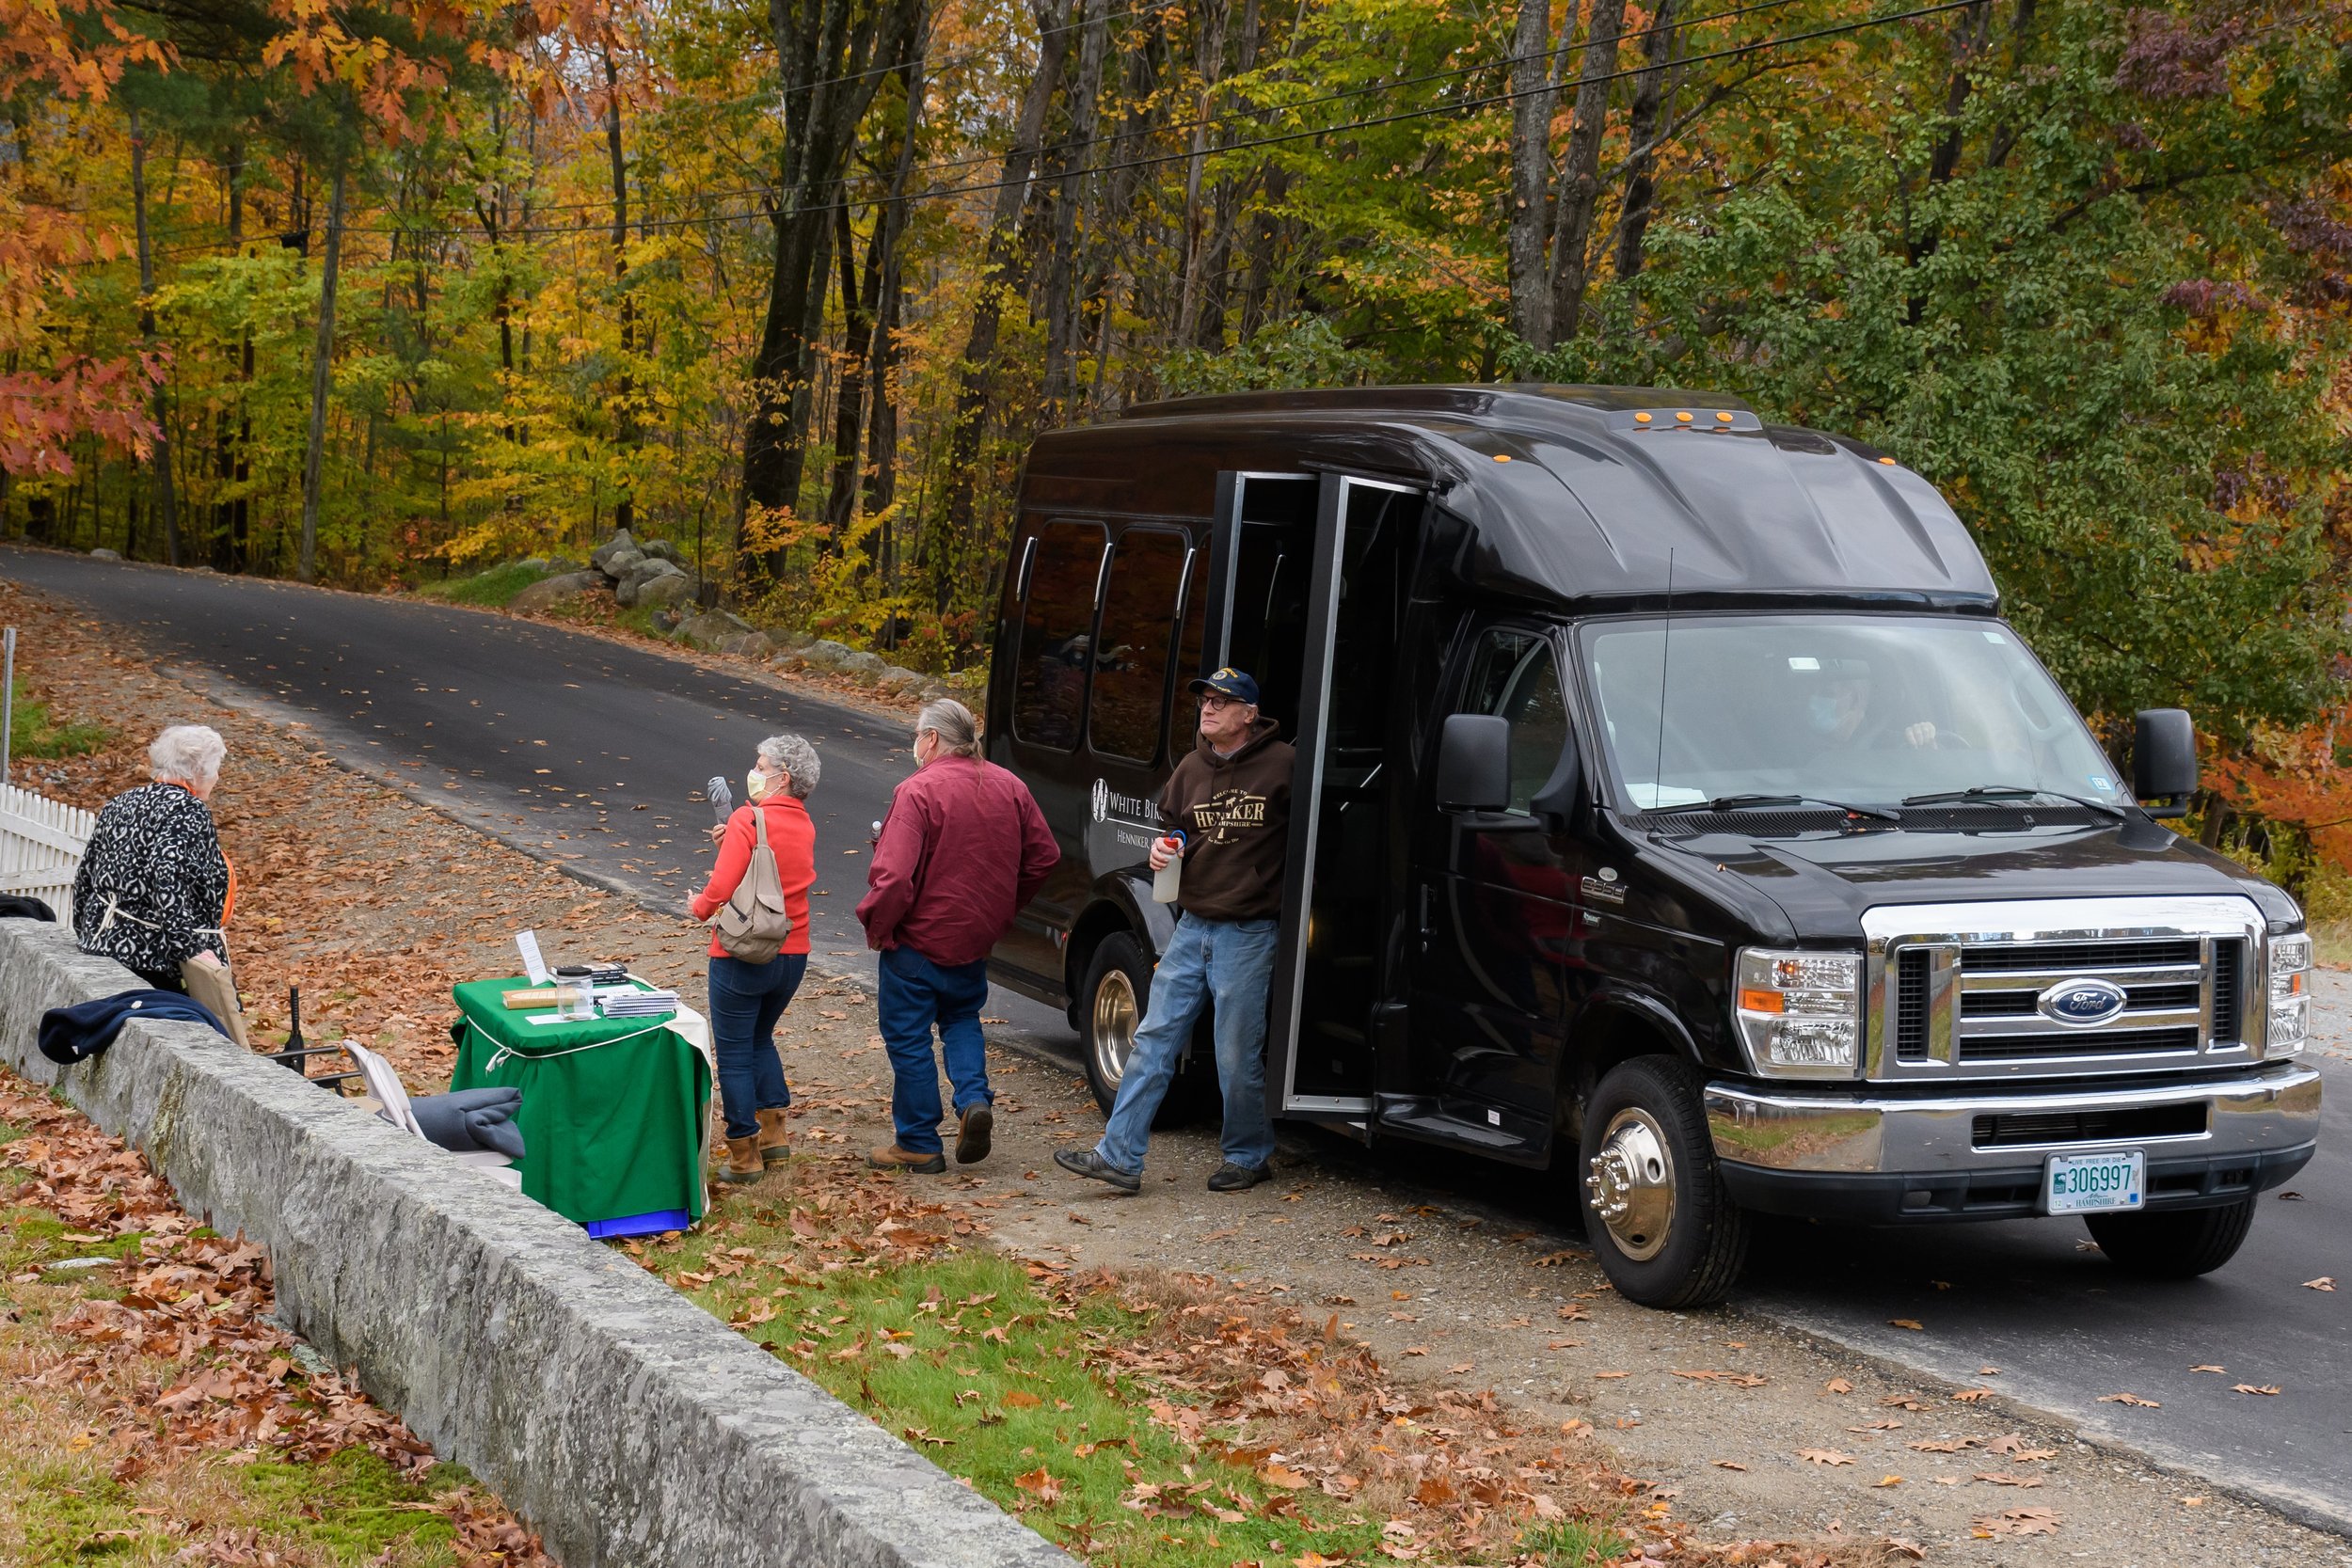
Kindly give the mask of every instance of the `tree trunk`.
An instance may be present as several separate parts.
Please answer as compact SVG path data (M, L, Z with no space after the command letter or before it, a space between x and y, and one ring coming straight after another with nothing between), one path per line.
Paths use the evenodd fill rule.
M1574 339L1588 282L1589 259L1587 253L1600 189L1597 166L1605 126L1610 82L1616 69L1626 0L1593 0L1569 137L1559 178L1551 255L1551 341L1555 345Z
M1659 0L1644 50L1647 68L1640 76L1629 118L1629 166L1614 265L1615 276L1621 282L1637 276L1645 262L1645 231L1651 218L1656 188L1657 146L1661 125L1671 124L1682 49L1677 16L1679 0Z
M1228 177L1218 179L1211 203L1208 236L1200 261L1199 297L1191 341L1195 347L1214 354L1224 349L1233 237L1248 182ZM1246 0L1236 54L1236 71L1245 75L1256 68L1260 38L1260 14L1257 0ZM1231 123L1217 132L1219 149L1230 147L1237 138L1237 131Z
M854 509L861 440L865 420L865 381L869 366L874 318L881 284L884 219L878 209L862 272L856 266L854 237L847 202L836 208L834 245L844 312L844 336L840 357L840 380L835 401L832 474L825 515L827 551L836 550Z
M953 598L955 547L966 544L976 517L979 456L1004 300L1022 292L1018 221L1043 133L1047 111L1067 54L1069 0L1044 0L1048 8L1040 10L1041 50L1039 64L1026 87L1019 119L1000 174L975 314L962 358L950 431L946 483L948 488L941 534L927 553L934 608L944 616Z
M1201 195L1206 155L1211 138L1210 120L1217 97L1216 89L1223 75L1226 26L1229 11L1227 0L1200 0L1197 64L1200 84L1185 171L1182 289L1174 333L1176 342L1190 344L1196 338L1204 252Z
M1510 149L1512 181L1507 228L1507 258L1513 333L1538 352L1550 348L1550 291L1544 261L1549 215L1548 194L1550 156L1549 129L1555 97L1547 78L1550 0L1519 0L1509 86L1515 94ZM1573 9L1564 26L1573 28Z
M1079 329L1076 280L1079 268L1079 213L1091 182L1085 172L1095 160L1092 145L1097 135L1101 77L1107 35L1107 0L1085 0L1078 68L1069 98L1068 151L1061 160L1063 170L1056 201L1050 265L1041 305L1048 337L1041 389L1049 418L1060 418L1070 399L1073 381L1073 367Z
M347 157L339 153L332 184L324 254L322 291L315 346L308 435L304 468L298 577L305 582L315 581L318 511L321 492L326 405L331 380L335 303L347 181Z
M628 467L637 442L631 366L635 351L634 299L627 279L628 202L627 166L623 148L617 68L609 46L602 51L607 91L605 124L612 190L612 216L611 233L612 275L619 298L620 370L613 404L614 438L621 465L614 517L615 530L631 529L635 523L631 480Z
M843 176L857 125L882 77L865 68L868 58L902 54L915 35L923 0L882 0L889 8L853 17L850 0L827 0L817 26L810 30L793 0L770 0L771 24L784 72L786 128L772 223L776 240L767 312L754 363L754 406L745 435L743 480L737 520L739 566L773 579L785 569L782 549L753 547L754 507L766 514L787 513L797 506L805 456L812 323L820 324L825 263L832 242L831 205L844 198Z
M147 353L157 351L155 321L152 305L154 283L145 178L145 134L142 120L135 108L130 115L134 206L140 284L140 335ZM165 392L160 379L152 389L152 412L156 429L154 443L148 459L156 512L163 521L167 563L179 565L179 537Z
M897 333L903 304L901 239L906 224L906 196L924 97L923 44L917 43L905 70L906 124L889 195L877 219L877 240L882 255L870 373L871 413L866 443L868 454L864 503L868 517L886 515L895 501L898 427L890 380L898 351ZM888 542L896 523L886 520L866 542L866 572L886 572L889 560Z

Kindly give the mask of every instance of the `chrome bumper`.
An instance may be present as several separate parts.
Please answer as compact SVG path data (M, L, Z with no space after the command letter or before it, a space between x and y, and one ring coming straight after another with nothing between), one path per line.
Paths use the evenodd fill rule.
M2135 1089L2106 1087L1924 1098L1885 1096L1801 1087L1767 1091L1730 1083L1710 1083L1704 1096L1715 1153L1727 1166L1824 1175L1963 1175L2040 1164L2042 1154L2122 1147L2144 1148L2152 1158L2256 1155L2308 1146L2316 1139L2320 1120L2321 1076L2310 1067L2285 1063L2201 1082ZM2038 1115L2140 1110L2201 1102L2209 1108L2203 1132L1978 1148L1974 1142L1976 1117L1990 1115Z

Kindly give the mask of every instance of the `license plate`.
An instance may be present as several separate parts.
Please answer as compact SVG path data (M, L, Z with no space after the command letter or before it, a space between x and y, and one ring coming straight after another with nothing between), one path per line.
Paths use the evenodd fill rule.
M2141 1209L2145 1201L2144 1153L2137 1151L2079 1155L2053 1155L2048 1158L2044 1185L2047 1213L2058 1214Z

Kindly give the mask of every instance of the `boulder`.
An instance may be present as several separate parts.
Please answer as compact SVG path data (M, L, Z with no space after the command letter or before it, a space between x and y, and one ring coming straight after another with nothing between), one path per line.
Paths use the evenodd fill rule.
M845 660L854 656L855 651L838 641L821 639L813 641L796 652L806 667L830 670L839 668Z
M715 649L728 640L749 632L753 629L748 623L726 611L713 610L700 612L679 624L676 636L699 646Z
M91 559L110 561L119 561L124 558L118 552L110 548L100 547L92 549L89 553Z
M725 654L755 658L765 658L774 652L774 643L769 634L763 631L754 631L749 633L727 639L720 644L720 651Z
M645 584L658 578L668 576L684 576L679 568L667 561L657 558L644 558L626 569L619 579L616 594L619 603L627 607L641 602L639 595Z
M656 540L644 543L642 547L645 556L662 559L683 567L683 557L676 545L665 540Z
M682 573L674 573L646 578L636 589L632 603L640 607L654 606L675 607L692 599L694 590L692 579Z
M660 610L654 616L652 623L656 630L665 635L675 632L683 619L683 611L675 606Z
M590 569L546 578L523 588L510 602L510 609L524 612L541 611L580 598L605 586L605 580L601 573Z
M532 557L521 560L511 564L534 571L544 573L550 570L550 561L546 557Z
M596 560L598 568L603 575L616 582L625 579L629 571L647 559L643 552L633 549L624 549L608 553L599 550Z
M560 555L549 557L544 563L544 569L550 573L570 573L579 571L583 569L580 563Z
M887 695L905 695L916 692L924 686L926 678L920 673L894 665L886 666L874 682L877 689Z
M879 678L891 667L877 655L867 651L854 651L839 661L838 668L844 673L870 682Z
M591 562L609 577L618 575L611 563L612 558L626 552L636 558L642 558L644 552L628 531L621 528L591 554Z

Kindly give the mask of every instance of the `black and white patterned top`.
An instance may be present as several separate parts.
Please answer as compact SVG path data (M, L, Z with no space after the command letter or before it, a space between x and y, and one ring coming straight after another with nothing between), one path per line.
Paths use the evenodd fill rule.
M73 889L76 941L84 951L111 958L146 976L175 976L182 963L201 950L228 961L220 927L230 875L209 809L187 790L175 784L152 784L124 791L104 805L81 860Z

